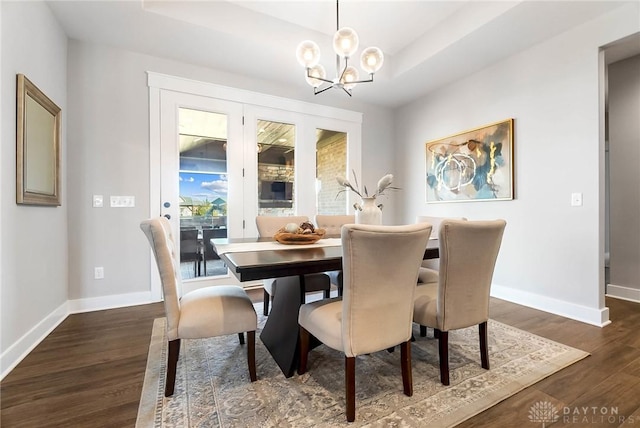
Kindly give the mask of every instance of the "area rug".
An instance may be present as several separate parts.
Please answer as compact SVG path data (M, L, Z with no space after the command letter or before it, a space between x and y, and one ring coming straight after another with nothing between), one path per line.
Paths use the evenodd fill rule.
M414 395L408 398L402 391L399 348L393 353L385 351L358 357L356 365L356 422L346 424L344 381L344 355L323 345L310 351L308 372L286 379L260 340L256 339L257 382L251 383L248 378L246 347L239 344L237 335L202 340L183 340L177 372L175 392L169 399L163 396L166 359L165 318L157 318L154 323L142 395L136 424L137 428L202 427L334 427L338 426L367 427L451 427L485 410L525 388L589 355L581 351L492 320L489 321L489 338L490 370L481 369L477 327L449 332L450 386L440 384L437 344L431 333L426 338L420 337L417 325L414 332L416 340L412 345L412 360ZM259 315L259 331L266 318Z

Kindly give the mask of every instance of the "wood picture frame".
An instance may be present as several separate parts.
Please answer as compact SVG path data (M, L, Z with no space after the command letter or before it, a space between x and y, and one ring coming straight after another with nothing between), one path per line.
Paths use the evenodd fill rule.
M60 171L60 149L61 109L22 74L17 74L17 81L16 172L16 204L56 206L61 206Z
M486 125L426 143L426 203L511 200L514 198L514 178L513 139L514 119L510 119Z

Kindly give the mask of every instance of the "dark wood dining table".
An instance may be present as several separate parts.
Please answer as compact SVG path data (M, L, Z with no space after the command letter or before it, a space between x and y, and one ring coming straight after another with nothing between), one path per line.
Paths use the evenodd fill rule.
M298 312L305 299L305 275L309 274L342 270L342 249L341 245L320 247L310 246L293 248L283 245L281 249L260 249L245 251L217 253L234 275L242 282L273 278L277 278L276 287L277 291L273 297L272 309L262 330L260 338L286 377L291 377L297 367L299 352L299 339ZM225 244L254 243L273 240L269 238L231 238L229 239L211 239L214 248ZM424 259L439 258L438 240L430 240L424 254Z

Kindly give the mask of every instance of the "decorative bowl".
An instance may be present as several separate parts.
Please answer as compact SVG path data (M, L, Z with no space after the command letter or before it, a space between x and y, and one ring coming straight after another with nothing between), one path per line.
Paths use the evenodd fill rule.
M309 233L305 234L301 233L289 233L282 230L276 233L273 237L276 241L282 244L289 245L295 245L312 244L323 238L326 232L325 229L315 229L315 233Z

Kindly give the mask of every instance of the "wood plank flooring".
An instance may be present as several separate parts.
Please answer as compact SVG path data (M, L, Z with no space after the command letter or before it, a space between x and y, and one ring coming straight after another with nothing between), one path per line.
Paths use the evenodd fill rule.
M20 427L134 427L143 381L153 320L164 315L162 303L148 305L71 315L20 363L0 384L0 426L5 428ZM591 356L526 389L458 426L461 427L540 427L542 423L531 423L528 418L531 405L541 401L552 402L557 409L588 408L586 420L583 415L545 425L580 427L640 427L640 304L607 298L612 324L604 328L598 328L496 299L491 300L491 317L496 320L589 352ZM600 419L600 410L616 407L618 412L612 423L608 418ZM262 291L256 290L250 293L254 301L261 301ZM598 409L594 417L591 412L593 407Z

